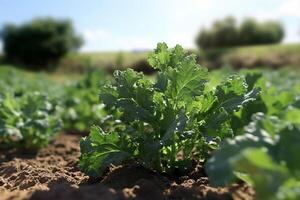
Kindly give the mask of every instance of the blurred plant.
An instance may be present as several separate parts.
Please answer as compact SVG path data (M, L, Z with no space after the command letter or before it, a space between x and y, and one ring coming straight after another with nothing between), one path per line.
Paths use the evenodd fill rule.
M300 198L300 158L299 156L300 148L299 144L300 140L300 129L288 120L281 120L273 116L267 116L261 113L258 113L252 116L252 121L249 125L245 127L243 134L231 139L227 139L221 144L220 149L214 152L212 158L208 160L205 166L211 183L216 186L221 186L230 184L238 178L243 180L254 187L257 199L273 200L274 199L282 199L296 200Z
M239 46L244 45L267 44L279 43L283 38L284 34L284 30L282 26L279 22L273 21L268 21L260 23L250 18L246 19L242 22L240 26L237 26L235 18L231 17L226 18L215 22L210 29L203 28L198 34L196 38L196 43L199 48L207 49L214 48L219 48Z
M44 69L47 67L54 67L56 62L63 56L69 52L77 50L82 45L82 39L76 35L73 27L71 21L67 20L59 20L51 18L39 18L19 26L9 24L4 27L1 33L3 41L3 46L5 57L9 62L15 62L27 65L35 69Z
M261 23L256 22L254 19L248 18L250 19L245 19L241 24L239 30L239 45L245 45L266 44L271 44L280 42L283 38L284 34L284 32L283 28L281 24L275 21L268 21Z
M223 47L234 46L238 45L238 40L237 40L239 33L238 34L238 29L236 25L236 19L232 17L228 17L224 19L225 20L215 22L210 30L205 29L205 28L201 30L197 37L196 41L197 45L203 48Z
M1 148L21 148L33 150L46 146L54 137L61 127L61 122L59 112L59 108L56 101L43 94L36 92L30 93L30 92L20 97L16 97L9 93L1 94L0 97L0 143Z
M64 122L64 129L71 131L79 131L81 132L88 131L92 125L100 125L102 119L107 115L104 109L104 105L99 101L98 93L99 95L99 88L106 83L108 79L106 73L101 70L96 70L91 68L86 71L84 75L80 80L73 83L69 84L64 87L64 93L62 97L62 104L64 111L62 114L62 118Z

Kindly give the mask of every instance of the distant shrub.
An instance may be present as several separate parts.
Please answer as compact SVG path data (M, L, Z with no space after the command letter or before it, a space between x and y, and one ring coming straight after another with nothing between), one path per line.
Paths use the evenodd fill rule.
M284 30L282 26L279 22L272 21L268 21L260 23L250 18L246 19L238 26L235 19L232 17L228 17L222 20L216 21L210 29L205 28L200 31L196 39L196 42L199 48L207 49L212 48L218 48L239 46L244 45L267 44L279 43L282 39L284 35Z
M204 29L201 31L197 39L197 43L203 48L220 47L224 47L233 46L237 44L238 30L236 24L236 20L232 17L228 17L224 19L225 20L215 22L210 30Z
M273 21L269 21L261 23L259 23L254 20L249 18L243 21L240 26L240 32L239 37L240 43L241 45L262 44L268 44L277 43L281 41L284 35L284 31L282 26L280 23Z
M49 18L39 18L19 26L11 24L5 25L1 33L3 41L3 48L6 59L11 62L15 62L30 66L36 69L49 67L55 63L68 52L77 50L82 45L82 40L76 33L70 20L60 20Z

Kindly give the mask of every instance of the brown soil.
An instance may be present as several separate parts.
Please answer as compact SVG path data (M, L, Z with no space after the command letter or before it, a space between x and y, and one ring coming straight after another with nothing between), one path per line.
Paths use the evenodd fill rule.
M224 188L216 188L209 186L208 180L200 167L187 176L177 178L164 176L137 166L121 166L112 168L101 180L91 180L78 169L77 165L79 154L79 148L78 143L80 136L62 134L50 145L46 148L41 150L35 155L26 154L26 152L19 153L13 152L0 152L0 200L82 200L103 199L107 200L114 199L195 199L254 199L254 193L251 188L241 183Z

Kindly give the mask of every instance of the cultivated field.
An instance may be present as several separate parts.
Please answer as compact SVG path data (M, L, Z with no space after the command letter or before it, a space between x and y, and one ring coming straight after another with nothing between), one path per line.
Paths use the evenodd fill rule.
M62 69L52 73L23 71L12 66L0 66L0 200L23 199L188 199L300 199L300 194L300 75L297 70L299 45L279 45L232 49L213 56L216 62L212 63L212 52L205 56L205 61L201 67L197 56L189 54L180 45L170 49L165 43L160 43L155 51L135 53L101 53L70 55L61 62ZM279 66L266 63L255 63L256 67L249 64L249 69L237 69L238 65L231 67L225 66L215 70L207 70L205 63L212 67L217 63L230 64L229 60L238 55L243 59L249 56L261 61L270 56L278 56L288 54L292 56ZM150 76L128 69L114 72L113 76L102 68L116 65L119 70L128 67L148 58L147 66L157 72ZM72 75L62 73L69 70L73 71Z
M300 58L299 54L300 50L300 44L277 44L273 45L264 45L240 47L219 49L203 50L198 51L194 50L189 50L197 55L199 63L209 68L219 68L225 65L230 65L236 68L240 68L271 67L276 68L284 66L291 66L297 68L300 64ZM60 63L58 68L61 71L77 71L82 72L88 66L107 69L111 72L111 69L118 69L138 67L140 65L143 67L150 67L145 64L150 51L145 51L141 52L137 51L135 52L105 52L81 53L71 54L65 57Z

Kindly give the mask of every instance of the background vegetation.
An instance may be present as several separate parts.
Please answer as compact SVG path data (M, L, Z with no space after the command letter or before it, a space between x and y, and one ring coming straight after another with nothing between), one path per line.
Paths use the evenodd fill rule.
M241 46L247 45L270 44L279 43L283 38L284 34L284 30L282 26L279 22L273 21L257 22L256 20L249 18L243 20L240 25L238 25L235 18L231 17L224 18L213 23L212 27L208 28L203 28L199 33L196 39L196 42L199 48L206 49L219 48Z
M38 68L55 67L58 60L68 53L77 50L83 43L82 39L76 34L71 21L67 20L59 20L51 18L38 18L19 26L12 24L7 24L3 29L1 34L3 41L5 58L8 62L19 63L27 66L27 68L38 69Z

